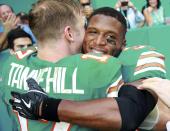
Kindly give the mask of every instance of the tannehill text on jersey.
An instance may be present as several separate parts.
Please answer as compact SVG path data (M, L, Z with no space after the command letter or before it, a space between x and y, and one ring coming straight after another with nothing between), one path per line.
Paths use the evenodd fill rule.
M11 63L11 66L8 79L8 86L13 87L24 90L28 90L28 85L27 87L26 79L31 78L35 78L39 84L44 83L41 85L44 85L43 88L47 93L50 93L52 91L53 93L72 94L84 94L84 90L80 89L77 89L77 85L76 87L77 81L76 79L77 75L77 68L74 69L72 75L72 77L70 78L72 82L73 83L69 84L69 87L65 87L66 77L67 72L67 68L65 67L53 67L55 68L49 67L37 70L33 70L28 67L15 63ZM45 86L44 84L45 82Z

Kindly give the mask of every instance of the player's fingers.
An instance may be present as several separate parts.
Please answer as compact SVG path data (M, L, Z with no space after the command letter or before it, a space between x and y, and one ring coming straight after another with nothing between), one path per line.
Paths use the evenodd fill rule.
M24 118L28 118L28 116L25 114L25 112L23 112L23 109L17 108L14 107L13 109L19 113L20 116L24 117ZM30 118L30 117L29 118Z
M155 86L161 79L162 78L158 78L154 77L155 78L151 78L143 79L140 83L136 83L136 87L139 89L149 89ZM135 83L135 82L134 81L134 83Z
M127 84L135 86L137 89L140 89L141 84L142 86L142 81L140 80L136 81L130 83L127 83Z
M17 111L17 110L16 106L12 105L12 109L16 111Z
M144 83L157 82L162 80L162 78L154 77L152 78L148 78L142 81Z
M28 78L26 81L30 90L37 89L39 88L39 86L37 82L32 78Z
M15 99L21 100L20 99L21 94L17 92L12 91L11 94L15 101Z
M22 109L15 107L17 106L12 106L13 110L19 113L20 116L23 116L24 114L22 110Z
M22 112L18 112L20 116L25 118L30 119L30 117L29 117Z
M21 116L28 119L36 120L39 119L35 116L34 115L33 113L29 113L31 112L27 109L23 108L17 108L16 110L20 115Z
M12 106L14 102L14 99L10 99L9 102Z
M28 86L30 90L37 90L42 92L45 93L44 91L33 78L29 78L25 81L27 81Z
M21 103L16 102L13 100L11 100L13 110L15 110L20 113L22 113L22 116L24 114L26 116L30 118L34 115L30 112L33 112L27 107Z
M26 110L23 109L23 117L30 119L34 119L35 121L36 117L34 116L35 115L31 113Z
M20 116L26 118L25 114L22 112L18 112Z
M37 118L31 115L26 114L23 112L19 112L19 115L23 117L28 119L37 120Z
M22 109L23 107L21 103L16 103L18 102L13 101L12 108L15 110Z

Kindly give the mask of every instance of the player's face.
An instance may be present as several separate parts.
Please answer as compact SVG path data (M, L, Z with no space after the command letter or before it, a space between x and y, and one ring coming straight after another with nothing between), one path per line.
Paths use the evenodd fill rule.
M100 15L94 15L89 22L87 29L85 33L84 41L83 45L83 49L85 53L92 52L98 52L115 56L123 49L126 41L125 40L125 33L121 33L124 32L125 32L123 26L122 28L122 24L117 20L112 17L108 16Z
M0 8L0 16L4 22L5 20L6 22L6 18L7 19L9 15L13 14L12 10L11 9L11 8L6 5L2 5Z
M24 49L32 45L32 40L31 42L30 38L26 37L21 37L23 38L18 38L14 40L14 51L21 50L19 49Z

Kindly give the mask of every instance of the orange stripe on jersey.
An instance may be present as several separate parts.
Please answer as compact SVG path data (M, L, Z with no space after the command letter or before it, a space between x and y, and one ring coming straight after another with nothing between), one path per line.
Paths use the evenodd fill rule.
M107 93L110 93L114 91L118 91L118 87L116 86L112 87L110 87Z
M163 69L164 71L165 69L165 68L162 64L156 63L146 63L148 64L144 64L140 66L136 67L135 72L136 72L145 68L152 67L158 67Z
M19 121L20 129L22 131L22 128L19 117L19 113L17 111L13 110L13 113L15 113L17 117L18 123Z
M57 122L53 122L52 126L51 131L55 131L54 130L56 123Z
M83 59L93 59L97 61L105 63L106 61L107 63L108 58L112 57L110 55L106 55L98 56L90 54L84 54L80 57Z
M141 44L130 47L126 47L123 51L126 51L130 49L135 50L139 50L146 47L146 45L139 45Z
M163 60L165 60L165 57L162 55L157 54L155 53L151 53L153 54L148 54L142 55L138 58L141 59L152 57L159 58Z
M108 94L115 91L118 91L120 87L124 84L124 81L122 80L120 80L116 86L109 87L109 88L107 92Z
M13 110L13 113L16 114L17 119L20 126L20 131L28 131L28 119L21 117L17 111ZM22 118L23 118L23 119L22 120Z

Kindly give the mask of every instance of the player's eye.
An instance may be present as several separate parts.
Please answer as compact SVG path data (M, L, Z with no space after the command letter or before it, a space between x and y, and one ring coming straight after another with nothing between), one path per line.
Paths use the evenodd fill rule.
M112 45L116 45L116 41L114 37L110 35L106 37L106 41L107 43Z

